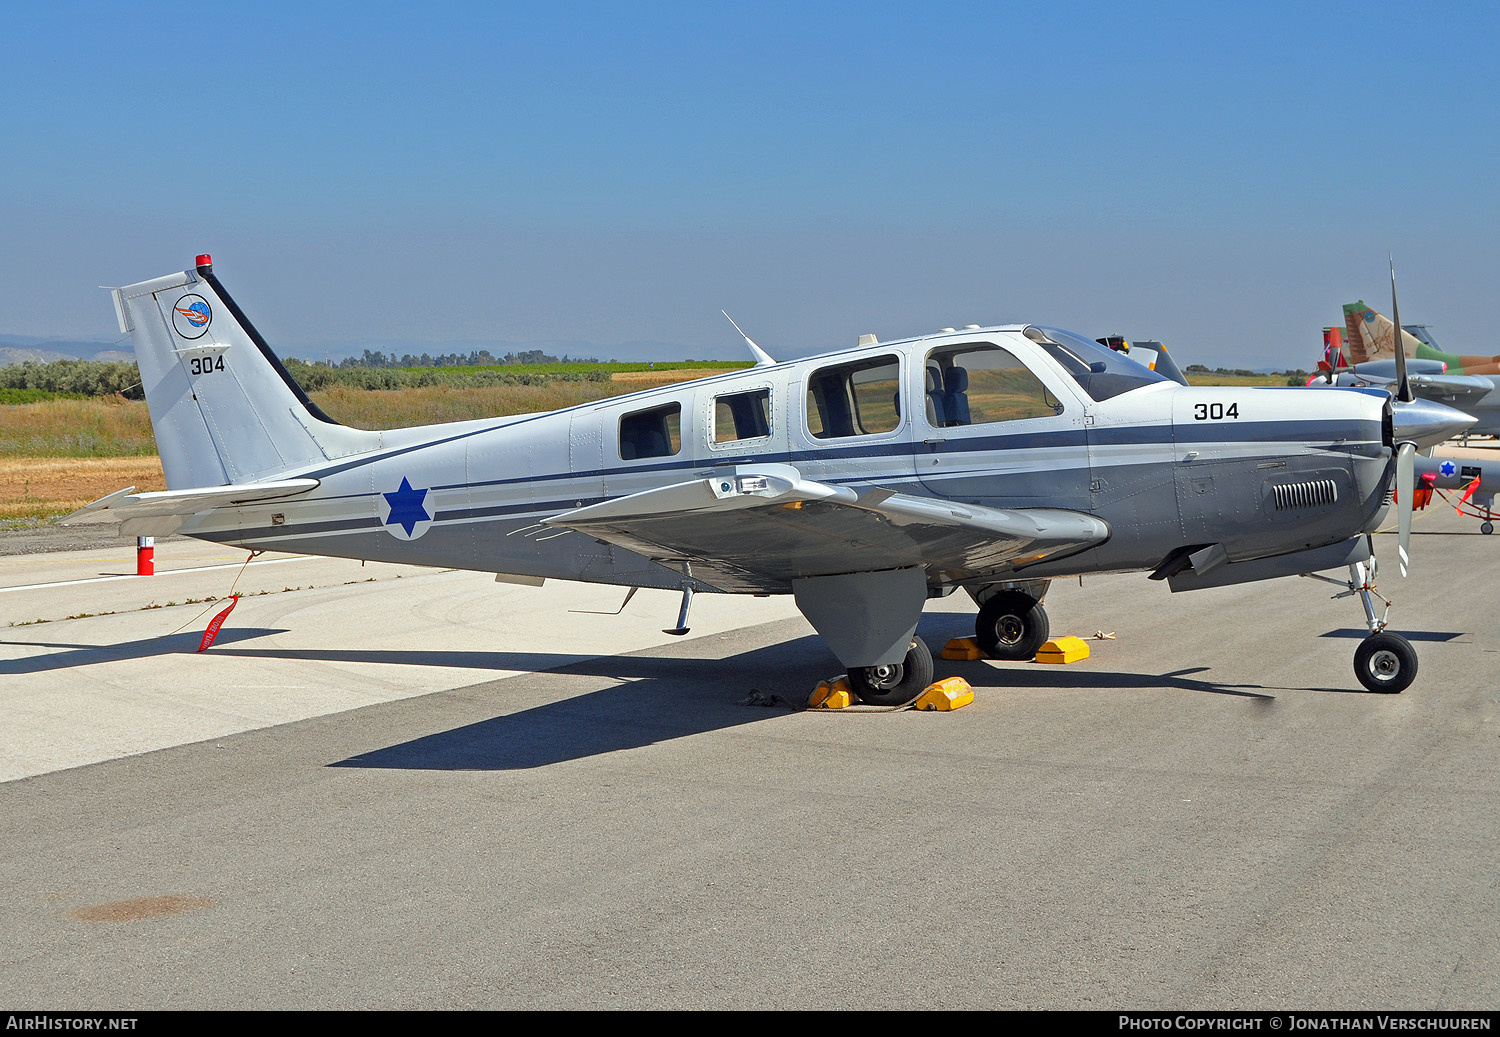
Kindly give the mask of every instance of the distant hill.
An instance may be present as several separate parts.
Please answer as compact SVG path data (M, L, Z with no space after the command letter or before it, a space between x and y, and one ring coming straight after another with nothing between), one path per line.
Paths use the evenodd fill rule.
M105 361L134 361L134 354L127 342L117 342L112 339L66 339L0 334L0 367L30 361L46 363L66 359L83 359Z

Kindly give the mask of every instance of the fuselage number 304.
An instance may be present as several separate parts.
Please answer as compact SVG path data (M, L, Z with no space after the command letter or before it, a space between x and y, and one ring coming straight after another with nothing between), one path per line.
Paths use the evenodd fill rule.
M223 356L189 357L189 370L191 375L201 375L224 370Z
M1231 403L1227 405L1220 403L1196 403L1194 407L1194 420L1210 420L1237 419L1239 416L1237 403Z

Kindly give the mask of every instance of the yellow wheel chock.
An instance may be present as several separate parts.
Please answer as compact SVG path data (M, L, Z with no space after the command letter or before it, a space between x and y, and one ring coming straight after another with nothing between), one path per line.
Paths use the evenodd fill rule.
M1037 663L1060 664L1068 664L1088 658L1090 653L1088 645L1082 639L1072 636L1066 636L1047 641L1037 653L1036 658Z

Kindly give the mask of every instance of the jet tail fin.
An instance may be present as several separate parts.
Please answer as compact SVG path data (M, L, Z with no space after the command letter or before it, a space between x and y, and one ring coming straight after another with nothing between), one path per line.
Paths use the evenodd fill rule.
M1327 327L1323 329L1324 339L1324 348L1323 363L1319 364L1320 369L1335 373L1341 369L1348 367L1349 363L1344 352L1344 342L1341 329L1337 327Z
M209 487L260 481L275 473L378 447L381 434L346 428L326 416L306 395L214 276L210 256L200 255L194 269L112 290L120 331L131 335L168 488Z
M1356 364L1374 360L1393 360L1395 356L1396 329L1392 321L1362 301L1344 305L1345 322L1345 338L1349 361ZM1410 358L1418 356L1419 339L1402 329L1400 339L1405 356Z

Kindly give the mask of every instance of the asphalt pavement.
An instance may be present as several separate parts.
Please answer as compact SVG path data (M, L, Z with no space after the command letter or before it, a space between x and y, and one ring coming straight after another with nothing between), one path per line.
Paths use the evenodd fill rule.
M1057 582L1047 600L1054 633L1089 637L1091 658L1071 665L938 662L975 686L976 702L952 714L819 712L744 704L754 691L802 696L838 665L787 600L699 596L689 637L670 638L675 596L643 591L616 617L622 591L569 584L502 586L479 574L268 556L240 571L245 554L183 540L162 550L170 575L135 579L121 545L0 562L0 692L0 943L0 988L14 1005L79 1008L824 1008L1492 1009L1500 1000L1500 813L1496 536L1481 536L1474 521L1431 509L1418 517L1412 578L1396 577L1392 538L1377 537L1393 628L1411 636L1421 658L1416 684L1396 697L1365 694L1351 672L1363 613L1328 585L1298 578L1177 595L1137 574ZM920 629L934 648L971 631L973 608L957 596L933 603ZM238 577L243 598L208 652L195 652L215 599Z

